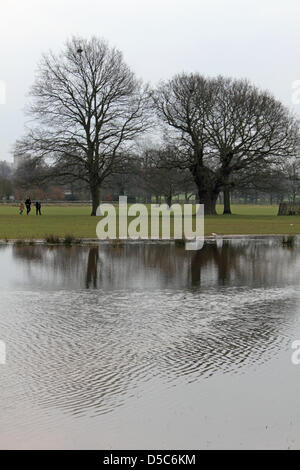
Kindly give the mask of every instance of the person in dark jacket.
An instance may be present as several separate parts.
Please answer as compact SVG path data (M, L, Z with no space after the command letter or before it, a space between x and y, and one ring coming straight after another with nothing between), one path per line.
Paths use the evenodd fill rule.
M32 203L30 198L29 195L25 201L25 204L27 212L27 214L28 216L31 210L31 205Z
M35 205L36 211L36 215L41 215L41 203L38 201L36 201Z

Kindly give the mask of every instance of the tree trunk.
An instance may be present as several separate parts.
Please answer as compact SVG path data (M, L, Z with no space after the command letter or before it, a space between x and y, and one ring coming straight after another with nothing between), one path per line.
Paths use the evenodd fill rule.
M92 208L91 216L96 216L96 213L100 203L100 187L98 186L96 187L91 187Z
M230 194L230 192L229 188L225 188L223 192L224 198L224 207L223 214L231 214Z
M166 197L166 201L168 206L171 207L172 201L172 195L168 194Z
M200 204L204 204L204 215L217 215L216 208L216 204L218 196L218 195L219 194L214 191L205 190L200 190L198 191L199 197L199 202Z
M195 184L196 184L198 190L199 202L200 204L204 204L204 215L217 215L216 208L216 204L219 193L219 187L217 179L213 171L206 167L196 164L189 167L193 175Z

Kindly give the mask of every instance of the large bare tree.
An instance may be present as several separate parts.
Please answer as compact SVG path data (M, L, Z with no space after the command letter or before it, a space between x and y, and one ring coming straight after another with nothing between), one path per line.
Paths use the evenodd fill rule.
M188 167L192 173L198 189L199 199L205 206L205 214L216 214L216 203L219 193L233 188L235 175L259 165L267 165L293 154L295 150L298 124L286 108L269 93L261 91L246 80L234 80L221 77L209 79L197 74L180 74L168 82L161 84L154 95L154 99L159 116L167 128L167 139L178 147L177 158L169 163L179 167Z
M129 147L137 136L144 132L148 125L148 91L136 77L123 60L122 53L114 48L110 48L107 43L94 37L89 40L76 37L68 41L60 54L49 53L44 55L39 66L36 79L30 93L32 99L28 111L33 123L26 136L18 142L16 151L25 154L29 152L33 158L44 159L53 167L53 175L72 179L81 179L89 184L92 201L92 215L96 215L96 211L99 204L99 192L103 181L113 173L116 167L120 168L124 152L128 156Z
M148 193L148 194L155 195L157 202L163 195L167 204L171 206L173 197L182 193L192 192L195 193L195 186L191 175L188 169L170 168L169 165L169 160L174 161L176 149L169 146L149 147L144 148L140 159L139 178L143 187Z

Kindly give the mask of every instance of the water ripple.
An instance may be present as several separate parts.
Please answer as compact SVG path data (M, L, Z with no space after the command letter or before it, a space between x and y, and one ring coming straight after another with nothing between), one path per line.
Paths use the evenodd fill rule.
M209 259L200 262L205 268L201 275L202 287L195 290L195 275L186 287L182 282L182 272L190 267L190 253L180 254L179 259L184 258L182 269L173 273L177 280L172 287L156 285L150 272L150 284L144 283L144 289L123 288L125 283L113 281L113 288L107 289L100 283L97 289L83 288L81 275L75 272L67 290L65 282L56 290L53 272L61 279L62 267L58 260L56 251L47 252L47 261L55 259L53 270L46 275L52 280L51 288L44 289L44 280L34 289L29 289L27 282L36 279L37 273L41 273L40 256L34 255L33 259L24 251L21 258L28 269L28 262L32 269L31 278L23 280L23 287L15 288L2 289L0 300L0 325L1 337L7 344L7 364L1 374L3 420L0 425L0 431L13 432L17 422L21 430L30 410L37 408L44 410L43 425L53 418L50 409L57 410L75 418L110 413L117 410L143 384L147 394L146 384L155 377L165 384L166 388L226 374L243 374L275 357L278 352L288 348L295 324L299 322L296 306L299 297L292 282L288 285L279 285L276 271L272 283L270 278L267 283L251 282L253 272L249 273L251 286L241 282L233 282L232 271L225 273L226 284L221 283L218 269L213 277L207 267L216 257L214 251ZM246 271L244 250L233 256L239 274ZM153 253L147 253L142 259L147 263L143 267L145 276L149 269L149 259L152 263L158 262ZM109 271L115 273L122 251L115 256L113 266L109 263ZM131 270L135 259L136 270L141 270L141 255L130 260ZM84 250L78 253L82 264L87 254ZM264 267L260 266L260 280L264 277ZM64 267L68 274L69 264L64 260ZM163 269L160 258L158 270ZM168 266L165 271L172 277ZM295 263L292 280L297 268ZM110 254L102 253L103 259ZM77 278L78 287L73 288Z

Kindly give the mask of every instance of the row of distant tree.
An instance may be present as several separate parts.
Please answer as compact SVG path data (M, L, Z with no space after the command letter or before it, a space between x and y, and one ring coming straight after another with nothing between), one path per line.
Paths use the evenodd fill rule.
M285 197L295 201L299 190L299 165L298 160L299 122L286 107L268 92L259 89L248 81L221 77L209 78L197 73L177 75L168 81L162 82L154 89L138 80L125 62L120 51L110 47L107 43L94 37L89 40L75 37L57 54L45 54L40 62L27 110L31 124L26 134L16 143L15 153L25 161L14 178L18 187L33 185L39 188L68 185L90 194L94 216L103 194L109 195L126 193L138 197L163 199L170 203L177 194L184 194L187 199L196 194L196 199L205 205L205 214L216 214L216 202L223 197L225 213L230 213L230 196L268 194L271 200L280 200Z
M169 204L178 200L182 202L189 202L197 200L197 188L189 171L175 168L171 169L165 169L156 161L162 150L148 148L141 150L141 155L135 155L122 173L116 174L106 181L101 190L100 199L110 201L117 201L120 195L128 195L129 201L156 202L165 202ZM49 180L47 176L48 169L45 168L45 178L41 175L40 170L36 173L31 164L26 162L15 172L4 162L0 162L0 199L9 199L12 195L18 200L24 199L28 192L33 199L60 201L66 200L73 201L79 200L84 201L90 200L90 193L88 184L78 181L62 183L61 178ZM263 173L248 175L247 180L241 179L236 181L235 186L231 190L231 200L235 202L256 204L260 203L277 204L285 200L294 203L300 200L300 162L297 160L287 163L280 168L272 169L267 168ZM221 193L217 202L224 203L224 193Z
M36 199L46 199L63 200L65 196L63 188L49 184L43 184L39 185L34 182L25 181L24 177L20 177L21 173L16 172L6 161L0 161L0 200L8 200L12 199L23 200L27 191Z

